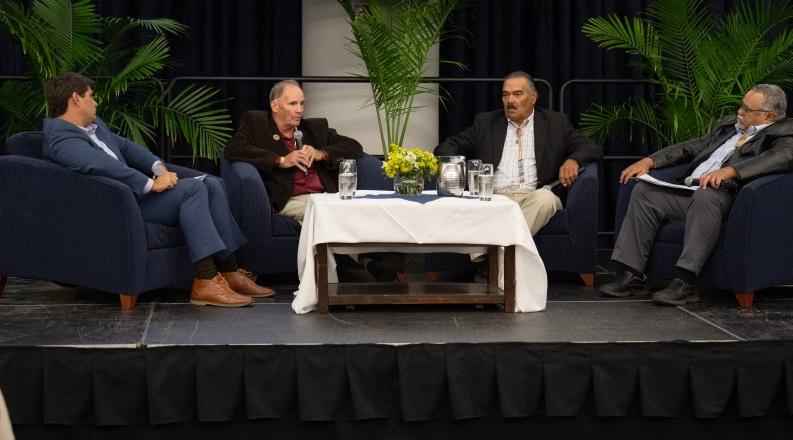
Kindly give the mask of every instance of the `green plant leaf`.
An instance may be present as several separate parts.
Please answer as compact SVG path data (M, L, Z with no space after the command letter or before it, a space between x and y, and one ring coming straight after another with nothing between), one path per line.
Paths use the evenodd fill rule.
M203 88L183 92L172 101L168 100L169 92L155 76L172 62L168 37L187 35L187 27L174 20L162 18L145 19L97 16L91 0L35 0L29 8L23 2L0 0L0 25L19 43L32 70L29 80L17 83L7 82L0 89L0 108L10 116L3 119L1 130L6 133L40 127L40 120L46 110L42 90L47 80L66 71L78 71L95 80L94 95L99 104L98 112L106 123L123 135L144 146L159 141L156 129L163 127L170 143L183 139L189 140L195 156L215 157L232 130L230 118L215 89Z
M45 110L41 96L41 91L33 88L31 84L15 80L9 80L0 84L0 107L5 113L7 119L3 129L3 139L18 131L35 130L39 129L38 123L45 114Z
M43 23L49 45L56 63L56 69L57 73L75 70L85 63L91 62L99 51L99 42L93 37L100 29L94 5L90 0L36 0L31 7L32 14Z
M215 158L231 136L231 119L227 109L217 105L222 102L216 98L219 91L213 87L203 86L197 87L190 85L183 90L175 97L166 103L161 101L150 103L154 108L155 121L158 121L161 114L165 132L171 140L185 139L193 148L194 156ZM154 123L157 127L159 122Z
M428 54L431 47L449 34L443 25L456 6L457 0L369 0L364 8L356 10L350 0L338 0L348 14L353 36L347 49L362 61L369 77L373 98L371 102L376 109L383 150L387 155L390 143L402 145L410 114L418 108L413 105L415 95L430 92L443 101L444 95L438 94L434 89L421 85Z
M141 47L137 51L134 55L124 67L114 75L109 85L110 90L106 93L112 93L116 96L126 92L129 82L142 80L152 76L157 72L162 69L169 56L169 46L167 40L163 37L158 35L152 41Z
M630 18L613 15L589 19L581 29L593 41L608 50L622 50L643 58L649 76L661 89L653 105L633 97L619 107L591 106L581 117L582 131L602 140L627 126L648 130L654 146L658 148L705 134L723 117L734 114L744 94L755 85L766 82L784 86L793 84L793 8L788 1L772 2L765 0L742 2L722 18L715 17L701 0L654 0L643 17Z

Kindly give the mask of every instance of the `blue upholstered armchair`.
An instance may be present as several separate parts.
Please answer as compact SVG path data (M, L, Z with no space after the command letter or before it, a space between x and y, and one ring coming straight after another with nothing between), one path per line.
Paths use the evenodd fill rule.
M598 224L598 172L597 163L585 165L578 181L570 188L564 208L555 214L546 226L542 228L534 238L535 244L547 270L578 273L585 285L590 287L594 285ZM429 278L433 279L439 271L455 267L472 267L469 256L460 254L432 254L427 257L426 266Z
M227 187L231 211L248 240L247 244L242 247L237 254L240 264L247 269L258 274L293 273L297 272L297 253L300 231L300 225L294 219L280 215L272 210L266 188L257 169L251 164L244 162L231 163L223 157L221 161L221 173ZM357 162L358 178L358 189L393 190L393 182L386 178L382 170L382 161L365 153Z
M12 276L66 283L119 294L122 308L132 308L139 293L163 287L189 287L195 273L179 228L144 223L134 195L129 187L112 179L75 173L61 166L42 159L43 136L40 132L16 133L6 141L9 154L0 158L0 295L7 276ZM195 170L169 165L182 178L199 175Z
M793 215L793 173L764 176L751 181L740 189L722 229L718 244L700 274L702 284L733 291L741 307L749 308L752 304L754 291L793 280L793 230L790 226ZM670 279L676 277L675 264L681 252L684 229L684 222L668 222L658 232L645 271L651 278ZM618 234L626 213L632 189L636 185L632 183L622 187L618 197L614 231ZM670 181L688 165L683 165L651 171L652 175L662 180Z

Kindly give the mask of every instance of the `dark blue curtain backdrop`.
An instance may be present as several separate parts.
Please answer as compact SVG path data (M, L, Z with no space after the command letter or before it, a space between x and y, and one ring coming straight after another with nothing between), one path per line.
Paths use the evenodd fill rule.
M165 72L167 79L182 76L301 76L301 1L265 0L98 0L97 9L100 14L108 16L129 16L141 18L169 17L191 27L188 37L173 40L173 54L180 64ZM211 83L222 88L224 96L234 98L228 103L234 122L244 110L265 107L271 84L251 82Z

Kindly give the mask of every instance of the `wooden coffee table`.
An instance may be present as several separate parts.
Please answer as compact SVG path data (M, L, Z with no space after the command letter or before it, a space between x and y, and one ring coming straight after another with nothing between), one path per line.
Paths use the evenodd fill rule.
M487 246L489 258L489 280L488 284L480 283L348 283L328 284L328 251L335 247L354 248L366 248L381 247L396 251L402 248L431 248L436 249L440 247L459 248L465 246L482 246L470 244L455 244L375 243L320 243L316 245L315 262L315 278L317 283L318 309L319 313L328 313L330 305L387 304L501 304L505 312L514 312L516 284L515 269L515 246L506 246L504 250L504 290L498 288L499 271L498 256L499 246Z

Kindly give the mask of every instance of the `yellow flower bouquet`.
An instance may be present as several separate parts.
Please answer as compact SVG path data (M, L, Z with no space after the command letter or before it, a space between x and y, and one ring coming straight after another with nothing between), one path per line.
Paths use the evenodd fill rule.
M394 179L394 189L397 194L406 195L419 195L423 191L425 175L432 175L438 172L438 160L431 152L422 150L418 148L409 149L403 148L395 144L391 144L387 159L383 164L383 170L388 177Z

